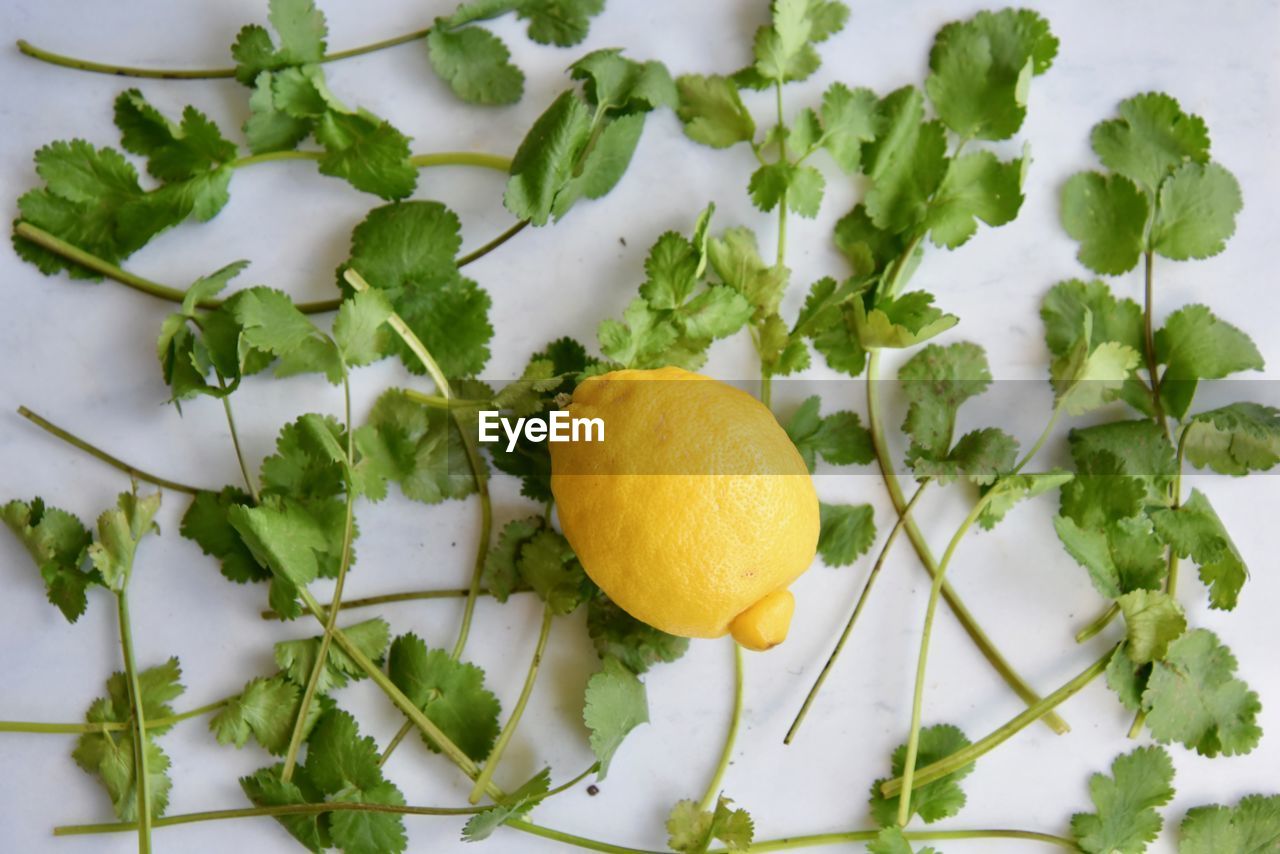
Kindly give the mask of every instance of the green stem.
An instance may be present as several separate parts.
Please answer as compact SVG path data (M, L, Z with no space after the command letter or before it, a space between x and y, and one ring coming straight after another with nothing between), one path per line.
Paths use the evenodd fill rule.
M51 422L24 406L18 406L18 414L52 435L128 475L132 478L150 483L161 488L192 495L201 492L199 488L167 479L151 474L128 463L102 450Z
M44 734L74 734L97 733L128 730L133 728L132 722L72 723L54 723L15 721L0 721L0 732ZM226 705L231 698L227 698L182 713L146 720L145 727L149 730L171 726L177 723L215 711Z
M346 599L341 603L340 610L347 611L360 608L392 603L450 598L461 598L469 595L469 588L414 591L379 595L354 599ZM281 620L282 618L276 611L269 609L261 611L262 620ZM510 592L515 593L532 592L531 588L519 587ZM481 589L477 592L479 596L493 596L492 591Z
M182 80L231 78L235 76L236 68L194 69L154 69L104 63L67 56L39 48L20 38L16 44L21 53L43 62L82 71L125 77ZM430 27L368 44L326 54L318 61L325 63L364 55L387 48L423 39L432 31Z
M910 805L915 767L918 757L919 742L923 707L923 699L932 629L943 582L957 548L967 532L977 520L988 503L988 499L984 497L975 503L973 508L953 535L943 555L931 585L921 638L915 677L910 728L905 758L902 788L897 819L899 826L906 827L911 815Z
M1074 840L1051 834L1032 831L1000 829L980 829L974 830L904 831L903 835L910 841L964 840L971 839L1023 840L1041 842L1074 851L1079 850ZM754 843L749 848L752 853L779 851L805 847L874 841L881 831L876 830L842 832L785 838ZM726 849L716 849L707 854L726 854Z
M456 264L460 267L465 266L483 257L504 244L519 233L530 224L529 220L521 220L485 244L470 252L458 257Z
M505 156L478 152L438 152L409 156L409 165L419 169L454 166L463 166L483 168L505 173L510 172L511 158ZM315 150L289 150L260 153L246 156L230 161L226 164L229 168L234 169L270 162L293 160L320 161L328 156L328 152Z
M480 811L483 807L459 807L455 808L437 807L403 806L372 803L326 802L314 804L293 804L208 811L174 815L152 819L152 827L165 827L211 821L255 817L277 817L299 815L315 815L348 811L411 815L446 816L471 815ZM108 823L60 826L53 829L53 836L70 836L132 831L138 826L132 822L112 822Z
M587 850L602 852L606 854L663 854L665 853L649 849L642 849L617 845L587 838L521 820L513 820L506 823L510 827L519 831Z
M441 409L459 408L464 409L480 409L493 407L493 401L487 400L452 398L441 395L429 394L412 389L404 389L405 396L417 403L434 408Z
M1158 365L1154 335L1154 296L1153 273L1154 260L1153 251L1149 249L1144 252L1144 345L1146 364L1149 376L1151 396L1155 419L1171 443L1172 439L1163 405L1161 394L1161 380L1158 370Z
M744 665L741 645L733 640L734 654L734 699L729 724L721 754L711 780L702 799L700 808L704 811L713 809L721 790L721 786L731 760L741 719L743 705Z
M1172 501L1172 509L1177 510L1181 507L1182 485L1182 475L1183 471L1187 436L1189 431L1183 426L1180 430L1175 460L1176 466L1173 480L1170 490ZM1178 587L1178 576L1179 556L1171 546L1168 553L1166 585L1166 591L1171 598L1176 598Z
M469 802L475 804L479 802L486 786L490 783L508 744L519 724L533 689L547 643L554 613L549 605L544 610L539 635L521 692L511 714L499 735L469 795Z
M1110 624L1120 612L1118 604L1112 603L1101 615L1078 632L1075 637L1076 643L1083 643L1095 636Z
M1116 648L1112 648L1103 656L1065 684L1035 705L1029 707L983 738L942 759L916 770L913 784L918 787L926 785L964 768L1003 743L1057 706L1076 694L1105 671ZM901 792L904 782L901 777L884 782L880 788L884 797L891 797Z
M771 409L772 391L772 375L767 372L762 365L762 371L760 393L760 400L767 408Z
M246 486L255 505L261 502L257 486L250 472L239 438L236 424L229 396L222 396L222 403L235 454ZM219 384L225 391L225 383L220 374L218 378Z
M1041 701L1041 697L1027 684L1004 658L949 583L944 583L941 593L961 625L991 666L1026 704L1033 706ZM870 354L867 365L867 392L868 424L882 477L896 512L901 516L905 511L907 501L893 469L882 418L878 376L880 352L874 349ZM907 519L904 529L926 571L932 576L937 574L937 565L930 548L914 519ZM1070 730L1063 719L1054 712L1043 716L1044 724L1060 735Z
M413 729L415 725L410 721L406 720L390 741L388 745L379 758L379 767L384 766L394 752Z
M346 575L350 565L352 544L354 533L354 513L355 491L353 484L348 482L346 487L344 527L339 566L330 605L324 621L324 631L320 639L319 649L301 700L281 772L281 779L287 783L291 780L306 729L310 706L314 699L321 675L328 666L328 654L342 600ZM343 381L345 424L347 437L346 456L347 467L354 469L355 455L349 375L345 364L343 364Z
M461 770L473 779L479 773L476 765L435 723L430 720L416 704L395 685L387 674L347 637L343 630L335 627L332 633L334 642L353 660L358 668L365 673L435 746ZM305 588L300 588L299 593L304 605L317 621L324 625L326 621L325 612L317 601ZM491 783L487 788L487 793L496 800L505 796L505 791Z
M1015 466L1011 473L1017 474L1038 454L1056 426L1064 410L1064 406L1060 403L1055 407L1049 420L1041 433L1031 447Z
M874 585L892 547L918 501L930 482L926 479L915 492L889 534L866 581L849 619L833 650L826 661L819 675L813 684L784 739L784 744L791 743L827 678L835 662L841 653L867 601Z
M130 715L133 722L134 764L136 783L136 808L138 816L137 828L140 854L148 854L151 850L151 811L145 711L139 677L135 659L127 594L124 590L116 591L119 631L126 678L129 692Z

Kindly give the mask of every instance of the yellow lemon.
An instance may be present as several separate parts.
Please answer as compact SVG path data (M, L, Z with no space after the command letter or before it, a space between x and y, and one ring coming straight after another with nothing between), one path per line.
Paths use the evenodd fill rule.
M551 443L552 487L563 531L589 576L614 602L637 619L669 633L689 637L718 637L729 631L741 645L760 651L785 639L795 602L787 588L813 561L820 528L818 499L804 461L769 409L744 391L680 368L668 367L652 371L624 370L586 379L575 391L568 409L570 417L602 419L605 440Z

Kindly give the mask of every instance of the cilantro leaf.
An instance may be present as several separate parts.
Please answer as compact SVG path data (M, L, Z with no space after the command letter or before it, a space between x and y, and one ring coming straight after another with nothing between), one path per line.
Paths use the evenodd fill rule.
M1280 796L1250 795L1243 797L1234 808L1216 805L1193 808L1188 811L1180 827L1180 854L1213 854L1217 852L1232 851L1241 854L1265 854L1274 850L1280 842Z
M293 780L286 782L280 778L281 765L270 768L264 768L239 780L242 789L250 802L259 807L299 805L322 802L325 796L308 780L304 766L297 766ZM333 846L329 832L330 813L317 814L279 815L274 817L295 839L311 852L320 852Z
M1054 528L1069 555L1087 570L1096 590L1106 598L1118 598L1125 594L1143 590L1154 590L1163 579L1166 571L1165 557L1149 517L1137 516L1106 520L1091 526L1081 524L1064 510L1064 514L1054 518ZM1063 501L1067 502L1070 489L1064 486ZM1104 488L1107 481L1116 478L1103 475Z
M202 113L189 105L184 109L181 125L175 125L148 102L138 89L130 89L120 94L115 101L115 121L122 133L122 145L127 151L146 157L150 174L163 181L183 181L234 160L237 154L235 145L224 138L217 126Z
M535 122L526 135L512 161L511 174L504 197L506 208L517 217L530 220L534 225L545 225L551 217L556 195L571 178L580 153L587 143L592 127L591 117L585 104L572 90L561 94Z
M276 75L272 71L262 70L251 82L254 89L249 101L250 113L242 128L251 151L255 154L259 154L292 149L311 133L314 123L310 117L298 117L289 113L277 102L275 93Z
M1175 509L1157 509L1151 515L1157 531L1179 556L1193 559L1200 568L1200 579L1210 588L1210 604L1213 608L1229 610L1235 607L1240 591L1248 577L1248 571L1240 554L1208 499L1198 490L1193 489L1188 499Z
M861 425L859 417L853 412L841 411L824 416L819 416L820 398L815 395L806 399L787 424L786 431L812 473L818 455L832 465L868 464L875 458L869 431Z
M116 593L123 591L128 584L138 543L147 533L159 530L153 518L160 507L161 493L140 497L131 491L118 495L116 508L105 511L98 517L96 541L88 547L87 553L94 567L101 576L103 584Z
M1195 415L1185 429L1183 440L1186 458L1197 468L1209 468L1221 474L1242 475L1250 471L1267 471L1280 461L1280 410L1253 403L1239 402Z
M1218 163L1189 163L1179 168L1161 186L1151 237L1151 247L1162 256L1176 260L1201 259L1219 254L1235 231L1235 218L1243 204L1240 187L1235 177Z
M255 350L280 359L275 372L278 377L308 372L322 372L334 384L341 381L341 365L337 351L332 344L283 292L260 286L238 291L229 307L239 327L238 353L241 370L245 368Z
M308 684L322 642L320 636L298 640L277 642L274 647L275 660L283 673L291 682L300 687ZM360 680L367 675L336 643L328 646L325 664L321 670L316 690L323 695L343 687L351 680ZM381 661L387 649L390 631L388 624L379 617L343 628L343 634L370 660Z
M46 587L47 599L60 610L69 622L75 623L87 608L87 587L102 580L97 572L84 569L92 536L77 517L60 509L46 506L39 497L29 502L14 500L0 507L0 517L24 546L35 562Z
M676 803L670 813L666 825L669 834L668 845L672 850L686 854L704 854L712 841L717 839L725 843L727 849L731 851L748 851L754 836L754 824L749 814L743 809L731 809L731 799L720 796L713 812L702 810L697 801L683 800Z
M382 776L378 761L379 753L372 738L360 736L355 719L345 711L335 710L323 715L314 728L308 741L309 746L306 765L307 775L316 786L328 793L337 793L349 787L368 789L379 785Z
M117 817L124 821L137 820L136 737L133 729L115 732L89 732L81 735L72 754L75 761L85 772L99 777L110 797ZM138 674L141 704L146 718L153 720L174 714L169 702L181 694L184 689L179 682L181 673L177 659L172 658L162 665L145 670ZM165 729L148 728L144 741L147 752L150 810L153 817L162 815L167 805L172 783L167 773L171 762L153 739ZM124 673L117 672L107 680L107 697L95 700L86 714L87 723L128 723L132 720L129 685Z
M1053 356L1061 357L1071 352L1081 339L1083 331L1087 328L1089 332L1087 344L1090 351L1103 343L1112 342L1129 347L1138 352L1143 351L1142 308L1134 301L1127 298L1117 299L1107 284L1099 279L1089 282L1073 279L1056 284L1045 296L1040 312L1045 329L1045 342ZM1086 328L1086 316L1091 320Z
M589 104L625 115L632 115L650 111L663 106L675 107L678 97L675 84L665 66L657 61L636 62L623 56L617 48L592 51L570 66L570 76L583 82L585 95Z
M1018 442L999 428L985 428L969 432L961 437L951 449L942 454L926 453L913 446L908 452L907 462L919 477L932 477L944 483L962 475L980 484L991 483L1001 474L1009 471L1014 467L1017 455Z
M978 524L985 530L990 530L1017 504L1059 487L1071 480L1073 476L1069 472L1055 471L1031 474L1005 475L997 478L984 494L984 498L988 498L986 506L978 519Z
M349 367L367 365L381 358L388 350L390 333L384 324L392 313L392 308L387 298L381 291L370 289L343 300L334 323L333 336L345 364Z
M328 110L318 121L314 130L315 138L327 151L319 163L319 171L323 174L344 179L357 189L391 200L407 197L413 192L417 181L417 170L410 161L411 152L408 138L386 121L365 112L350 113Z
M181 521L180 533L200 546L202 552L219 560L222 574L231 581L238 583L270 580L271 571L258 563L253 554L229 520L229 509L234 506L251 507L252 500L248 493L234 486L226 486L219 492L200 491L193 498Z
M1080 415L1102 406L1114 398L1141 361L1140 353L1131 347L1109 340L1091 348L1092 331L1092 315L1086 311L1080 337L1071 349L1055 359L1050 366L1051 383L1055 393L1055 404L1071 415Z
M719 237L710 238L707 242L706 255L712 268L723 283L739 292L753 308L752 321L759 322L778 311L790 273L786 267L766 264L760 255L755 233L744 227L726 229Z
M716 148L727 148L739 142L752 142L756 129L753 118L742 102L736 85L728 78L722 76L682 75L676 81L678 96L677 115L683 125L685 134L694 141Z
M571 46L580 42L586 37L590 24L590 19L601 12L604 6L604 0L526 0L516 8L518 16L529 21L528 36L540 44L552 44L563 47Z
M241 29L232 48L232 56L237 62L236 79L249 86L261 71L321 61L326 50L327 22L312 0L269 0L269 20L280 39L280 48L276 47L267 31L259 25L249 25Z
M220 744L232 744L243 748L251 734L270 754L280 755L286 752L300 705L301 690L298 685L282 676L268 678L256 678L247 683L242 692L229 700L210 721L210 729ZM312 726L322 710L320 703L313 703L309 710Z
M1117 601L1125 620L1127 639L1126 652L1131 662L1140 665L1165 658L1169 644L1185 633L1187 625L1184 613L1177 600L1162 591L1136 590L1119 597Z
M484 687L484 671L474 665L453 660L446 651L428 648L419 637L411 633L399 636L392 642L388 658L388 672L395 685L409 697L440 730L472 759L483 760L488 754L498 733L500 707L497 698ZM434 750L438 749L424 735L424 741Z
M1165 658L1155 663L1142 698L1143 705L1148 711L1146 721L1153 737L1162 744L1177 740L1203 756L1234 755L1250 752L1262 736L1256 719L1261 706L1257 696L1245 683L1235 677L1236 659L1211 631L1196 629L1188 632L1169 645Z
M522 583L518 565L522 548L540 531L544 529L545 523L542 516L532 516L527 518L513 520L504 525L486 557L482 578L485 588L490 591L499 602L505 602L513 591Z
M874 513L870 505L853 505L820 503L820 528L818 551L827 566L836 567L850 565L871 547L875 537Z
M1028 163L1026 157L1002 163L988 150L964 155L949 161L945 175L929 206L924 225L930 232L930 237L935 245L954 249L966 242L976 232L978 219L993 227L1011 222L1017 215L1023 201L1022 182Z
M772 24L758 29L754 42L753 84L782 83L806 79L820 66L820 60L813 44L823 41L843 28L849 11L841 2L815 2L808 0L772 0Z
M1117 108L1118 118L1101 122L1094 127L1091 137L1092 146L1102 163L1112 171L1128 178L1154 194L1168 175L1186 162L1205 164L1208 160L1210 143L1205 122L1198 116L1183 112L1177 101L1164 93L1144 93L1125 100Z
M689 647L689 639L668 634L636 619L625 612L601 591L597 591L587 602L587 629L597 653L601 659L615 658L636 674L642 674L655 664L661 662L672 662L683 656Z
M930 823L956 815L965 804L966 797L958 782L972 771L974 766L970 764L940 779L913 789L911 800L912 815L919 815L925 822ZM944 758L971 744L969 740L956 726L938 724L921 729L916 765L917 770ZM899 796L887 798L882 795L881 786L890 778L883 778L872 783L870 803L873 818L881 827L896 826ZM894 750L891 761L892 777L902 776L905 766L907 746L903 743Z
M914 849L901 828L894 826L882 828L875 840L870 841L867 846L867 854L938 854L935 848L929 847Z
M1171 314L1155 336L1156 357L1159 363L1167 366L1161 378L1162 396L1173 417L1180 418L1186 415L1199 379L1218 379L1243 370L1263 370L1264 361L1255 344L1244 332L1216 317L1205 305L1188 305Z
M862 145L875 139L877 98L870 89L862 88L851 90L842 83L834 83L824 93L821 108L821 121L822 129L821 144L841 170L848 174L854 174L861 166Z
M895 232L905 232L920 223L927 213L928 202L946 174L945 131L938 121L923 122L923 98L918 89L908 86L890 93L877 104L876 120L881 132L863 147L863 170L872 183L864 198L865 208L872 222L879 228Z
M510 52L503 41L482 27L468 27L452 30L436 25L427 36L428 55L433 69L450 87L459 98L470 103L490 105L510 104L519 101L523 93L525 76L521 70L510 61Z
M569 614L591 595L593 587L567 540L558 532L545 527L520 546L516 567L523 581L557 614Z
M854 328L863 349L893 348L900 349L914 346L938 335L954 326L959 321L957 316L945 313L933 305L933 295L923 291L914 291L895 297L882 296L870 310L860 299L850 301Z
M512 820L522 818L547 795L550 789L550 768L544 768L515 790L511 792L496 805L478 813L468 820L462 831L462 841L467 842L482 841L490 837L495 830Z
M981 12L967 20L948 24L939 31L930 54L930 75L926 82L926 89L941 119L961 137L995 140L1009 139L1020 128L1026 113L1027 91L1032 77L1048 70L1057 52L1058 40L1050 33L1048 22L1033 10L1004 9L998 12Z
M821 353L829 366L834 370L853 376L859 376L866 364L866 353L853 329L852 311L847 303L851 295L859 301L858 292L865 287L865 282L853 279L841 286L829 277L824 277L813 284L796 323L796 333L811 339L816 350Z
M347 854L398 854L407 850L407 840L402 816L383 812L359 810L344 810L332 814L330 818L330 831L334 844ZM339 792L333 799L340 802L402 806L406 803L400 790L392 783L384 781L374 786L353 791Z
M945 455L951 446L958 409L965 401L986 391L992 380L985 353L980 346L969 342L958 342L947 346L931 344L920 350L899 369L898 378L903 395L909 403L902 429L912 440L912 453L918 455Z
M1174 794L1172 783L1174 770L1168 754L1159 747L1142 747L1116 758L1111 765L1112 777L1097 773L1091 777L1089 785L1091 798L1097 813L1078 813L1072 817L1071 830L1081 850L1094 854L1141 854L1157 836L1164 822L1156 809L1169 802Z
M590 732L590 745L599 765L598 777L603 780L607 774L611 760L625 738L635 727L649 721L648 706L644 685L629 668L615 658L607 657L603 659L602 669L588 679L583 710L583 719Z
M1063 225L1068 234L1081 244L1077 257L1088 268L1098 273L1116 275L1129 271L1136 265L1144 247L1144 233L1149 213L1149 201L1132 181L1122 175L1105 175L1095 172L1083 172L1072 176L1063 187L1060 211Z

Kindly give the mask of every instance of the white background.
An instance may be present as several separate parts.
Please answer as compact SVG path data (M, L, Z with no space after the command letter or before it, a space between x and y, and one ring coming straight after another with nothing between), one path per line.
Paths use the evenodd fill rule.
M1035 158L1018 222L981 233L956 253L931 250L916 279L963 321L946 339L982 341L998 378L1043 378L1046 360L1036 308L1048 286L1084 272L1056 218L1058 188L1070 173L1094 166L1087 131L1129 94L1168 90L1209 122L1215 156L1241 179L1246 204L1227 252L1207 263L1158 265L1160 313L1199 299L1252 334L1269 362L1280 361L1274 258L1279 191L1280 6L1275 2L1091 2L1041 3L1063 45L1052 71L1035 81L1025 129ZM120 474L45 435L14 414L23 403L131 461L177 479L212 486L240 481L217 402L193 401L181 417L168 405L152 348L168 305L117 286L47 278L0 248L0 499L39 495L90 520L128 483ZM925 576L903 543L838 669L794 746L780 740L870 565L837 570L816 566L794 588L800 601L791 639L777 651L748 657L746 716L725 791L754 814L759 838L867 827L866 791L906 732ZM718 203L717 226L752 225L771 257L775 220L750 208L744 188L754 161L746 147L717 152L685 141L671 112L653 116L625 181L603 201L582 204L555 228L528 231L468 270L494 297L492 377L517 374L530 352L564 333L593 345L597 322L620 313L641 280L645 249L666 228L686 229L709 199ZM510 20L495 25L530 78L523 102L501 110L457 103L430 71L421 43L327 67L333 90L413 135L415 152L470 149L507 154L566 81L561 70L584 49L624 45L634 57L663 59L674 72L727 72L747 63L751 35L766 16L765 2L612 2L580 50L533 46ZM378 200L318 174L309 162L247 168L235 176L231 202L212 223L172 229L126 263L136 273L179 286L238 257L254 262L242 283L272 283L300 299L329 297L353 227ZM647 675L652 721L631 735L594 799L580 787L536 811L539 823L618 843L661 849L665 816L675 799L700 796L719 752L732 684L730 643L697 641L685 659ZM188 689L179 709L210 702L273 670L270 643L316 630L259 621L265 589L229 585L193 544L176 535L184 497L168 494L159 519L165 534L142 547L131 594L141 666L180 656ZM1048 692L1100 655L1119 627L1079 648L1071 637L1102 603L1051 532L1052 498L1021 508L997 532L970 537L954 568L953 582L1030 682ZM1280 789L1280 671L1277 667L1275 480L1203 482L1254 573L1234 614L1207 611L1203 589L1188 573L1183 595L1192 623L1219 631L1264 702L1262 746L1246 757L1209 760L1172 746L1179 784L1159 850L1173 851L1173 831L1187 807ZM75 722L120 662L114 612L101 591L74 627L45 602L41 582L18 542L0 535L1 718ZM1066 833L1071 813L1088 807L1087 776L1135 745L1124 737L1130 718L1099 681L1060 710L1075 729L1061 738L1036 725L981 762L965 784L969 805L946 828L1014 827ZM145 66L222 66L238 26L266 19L263 2L10 0L0 6L0 34L73 54ZM36 183L30 154L46 141L76 137L118 146L110 102L128 81L44 66L0 48L0 196L9 202ZM73 736L2 735L0 739L0 848L9 851L132 851L132 835L52 840L52 825L112 819L105 792L70 760ZM428 508L397 499L360 509L359 557L348 595L463 584L478 533L474 500ZM790 109L813 104L835 79L884 91L922 79L935 30L983 3L859 1L846 30L821 48L825 63L814 79L786 90ZM548 762L559 782L590 764L580 696L595 663L580 613L557 623L540 682L497 780L512 786ZM926 722L951 721L978 738L1021 708L943 609L927 684ZM162 741L173 762L172 813L245 805L236 778L272 761L257 748L220 748L200 721L182 724ZM482 600L468 652L508 708L515 700L536 632L539 608L529 597L501 606ZM279 425L305 411L339 411L339 392L314 379L248 381L235 402L250 458L267 454ZM859 190L823 162L830 188L817 222L792 218L789 262L796 274L783 313L793 317L809 281L845 270L828 236ZM508 226L499 174L445 168L422 173L417 197L443 200L461 215L468 249ZM344 48L421 27L447 2L327 2L332 48ZM161 851L297 850L275 822L253 819L157 830ZM387 767L411 804L462 804L468 787L455 769L411 739ZM171 115L192 102L231 132L247 115L247 91L234 82L141 82L147 97ZM457 602L387 607L393 627L447 646L457 630ZM883 536L891 518L881 485L868 470L818 479L823 498L874 502ZM384 744L401 720L366 682L339 697ZM460 851L460 820L407 818L412 851ZM749 340L742 336L716 346L708 373L737 378L756 376ZM931 539L940 547L964 505L960 493L921 507ZM1048 412L1046 389L1038 384L1010 425L1029 443ZM386 385L407 380L390 361L358 375L358 412ZM509 478L494 484L498 523L531 510ZM553 851L559 846L503 829L486 845L498 851ZM1034 843L944 843L946 851L1032 850ZM860 385L851 382L824 405L862 409ZM1139 296L1137 274L1113 281L1119 292ZM775 404L785 417L799 401L784 389ZM1043 462L1065 462L1059 435ZM750 98L759 116L771 113L769 98Z

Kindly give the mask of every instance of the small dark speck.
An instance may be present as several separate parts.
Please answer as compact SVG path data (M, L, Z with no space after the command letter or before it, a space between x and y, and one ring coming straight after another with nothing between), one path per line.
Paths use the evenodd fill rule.
M451 547L456 547L456 542L451 542Z
M626 237L619 237L619 241L622 246L626 247L627 245L625 238Z
M594 796L599 793L599 789L596 785L592 784L587 787L586 791L589 796Z

